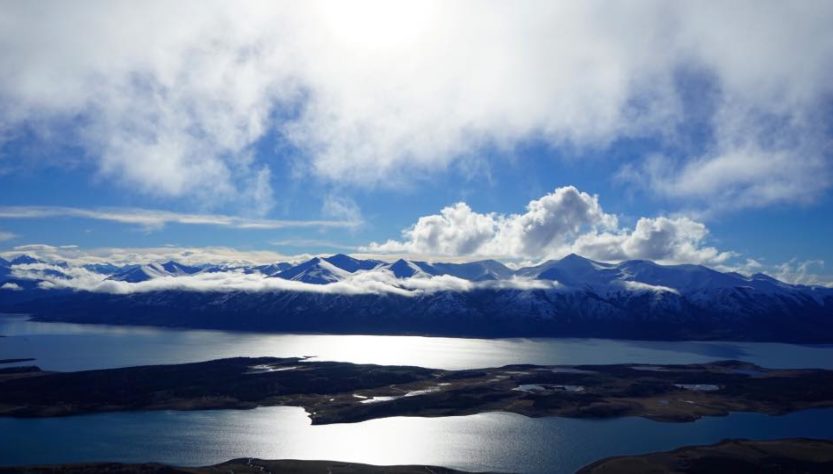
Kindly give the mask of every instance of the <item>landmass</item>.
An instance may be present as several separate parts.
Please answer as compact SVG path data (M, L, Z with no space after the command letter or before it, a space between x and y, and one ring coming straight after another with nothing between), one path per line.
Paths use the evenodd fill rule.
M300 262L280 262L256 267L190 266L174 261L116 267L110 265L91 288L90 281L100 268L85 268L86 281L77 283L68 266L53 265L47 272L13 271L14 265L32 265L34 258L9 266L12 277L5 282L17 286L19 291L0 291L0 312L30 314L38 321L288 333L369 334L412 334L457 337L583 337L654 340L717 340L822 343L833 342L833 287L788 284L763 274L745 275L694 265L661 265L643 259L615 263L594 261L574 254L528 267L511 269L494 260L460 263L401 260L388 262L339 254ZM263 291L249 291L218 282L235 281L244 273L258 280ZM160 277L167 283L147 285ZM12 276L18 273L28 275L28 280ZM197 283L213 272L209 282Z
M147 474L258 474L271 473L294 474L315 474L319 473L346 474L360 473L373 474L448 474L464 472L443 467L410 465L404 466L380 466L361 464L330 461L278 460L263 460L247 458L233 460L217 465L201 467L177 467L154 463L131 464L111 463L68 464L62 465L30 466L0 468L0 474Z
M532 417L554 416L588 418L639 416L656 420L681 422L738 411L781 414L803 409L833 407L833 371L816 369L774 370L736 361L683 365L639 365L633 364L556 366L512 365L496 368L456 371L404 366L386 366L317 361L300 358L234 358L187 364L146 366L74 372L46 372L33 366L0 369L0 416L45 417L128 410L160 410L249 409L261 406L297 406L305 408L313 424L356 422L392 416L441 417L503 410Z
M782 474L825 474L833 471L833 441L800 438L762 441L744 440L725 440L714 445L681 447L672 451L610 458L598 461L579 470L577 474L708 474L716 472L730 472L737 474L777 473ZM94 463L32 466L0 467L0 474L203 474L227 473L244 474L264 473L307 474L319 473L344 474L362 473L373 474L448 474L465 472L443 467L410 465L404 466L380 466L332 461L280 460L266 460L243 458L205 467L178 467L155 463L130 464L114 463Z
M34 361L37 359L31 358L10 358L8 359L0 359L0 364L7 364L14 363L29 362Z
M806 439L785 439L769 441L727 440L714 445L684 447L672 451L633 456L616 457L599 461L579 470L577 474L657 474L661 473L702 474L721 472L730 472L734 474L776 473L783 474L824 474L833 472L833 441Z

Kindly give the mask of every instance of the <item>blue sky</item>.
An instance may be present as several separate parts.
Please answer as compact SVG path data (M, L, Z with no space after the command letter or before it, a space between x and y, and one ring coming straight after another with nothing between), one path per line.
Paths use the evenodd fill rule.
M833 70L833 8L823 2L731 2L725 6L658 2L556 4L529 1L511 9L499 3L363 2L312 2L305 6L256 2L212 3L193 11L184 4L107 2L34 8L22 1L3 4L3 17L14 19L0 36L0 251L35 244L95 248L228 247L244 251L266 250L285 255L339 251L402 254L431 258L486 258L532 261L578 252L597 259L647 258L667 263L700 263L720 268L770 272L792 279L830 279L833 235L831 74Z

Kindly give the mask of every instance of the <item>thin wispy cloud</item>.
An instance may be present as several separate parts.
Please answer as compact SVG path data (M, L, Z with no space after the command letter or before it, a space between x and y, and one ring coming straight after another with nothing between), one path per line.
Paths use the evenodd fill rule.
M245 229L325 228L348 228L356 226L357 222L342 220L296 220L256 219L218 214L198 214L182 213L160 210L129 208L88 209L72 207L48 206L0 206L0 219L29 219L74 218L98 220L137 225L147 229L158 229L170 224L215 226Z
M356 250L358 246L347 245L331 241L316 239L285 239L272 241L269 244L279 247L310 248L316 248L314 247L351 251Z
M264 250L242 250L226 247L198 247L176 246L142 247L117 247L83 248L73 245L56 246L44 244L29 244L16 246L6 252L0 252L0 256L9 259L22 255L29 255L42 261L55 263L64 262L72 266L81 266L89 264L114 264L118 266L137 264L157 263L172 260L191 265L209 264L238 265L256 265L280 262L297 262L310 257L306 254L296 255L285 255L277 252Z

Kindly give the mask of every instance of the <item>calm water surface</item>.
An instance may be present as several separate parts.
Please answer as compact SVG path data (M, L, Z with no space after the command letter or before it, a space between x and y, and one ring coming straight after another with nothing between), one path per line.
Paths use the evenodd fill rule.
M184 465L205 465L238 457L326 459L377 464L432 464L481 471L570 473L582 466L604 457L671 449L682 445L712 443L728 437L761 439L797 436L833 438L833 410L812 410L779 417L751 414L734 414L728 417L703 419L693 423L660 423L638 418L627 418L603 421L556 418L533 419L507 413L489 413L462 417L426 418L395 417L353 424L313 426L300 408L272 407L245 411L226 410L193 412L150 412L101 414L47 419L20 419L0 418L0 464L10 465L110 460L130 462L156 461Z
M237 457L325 459L381 464L433 464L472 470L567 473L606 456L665 450L689 444L713 443L726 438L741 437L758 439L801 436L833 439L833 410L814 410L778 417L743 413L682 424L662 423L636 418L599 421L555 418L533 419L507 413L492 413L461 417L427 418L396 417L353 424L312 426L301 408L272 407L246 411L156 412L115 413L48 419L24 419L0 418L0 465L94 461L163 462L187 465L207 465ZM315 356L319 359L361 363L400 364L452 369L498 366L514 363L557 364L642 363L691 363L725 359L745 360L767 367L833 367L833 345L795 345L766 343L617 341L596 339L467 339L391 336L283 335L31 322L20 316L0 316L0 355L0 359L34 357L41 368L53 370L77 370L149 364L192 362L235 356Z
M772 343L630 341L595 339L470 339L406 336L299 335L262 334L216 331L31 322L20 316L1 316L0 335L9 336L0 339L0 359L34 357L41 368L52 370L81 370L151 364L191 362L238 356L266 356L287 357L311 355L319 359L359 363L394 364L450 369L490 367L516 363L557 364L654 363L693 363L729 359L743 360L773 368L833 368L833 345L796 345Z

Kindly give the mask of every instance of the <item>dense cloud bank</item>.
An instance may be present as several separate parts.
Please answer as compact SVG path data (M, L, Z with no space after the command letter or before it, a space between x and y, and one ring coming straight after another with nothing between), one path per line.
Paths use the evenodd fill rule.
M829 100L833 87L833 4L823 1L780 2L739 0L709 3L699 1L573 2L412 2L360 0L355 2L183 1L4 2L0 10L0 137L13 137L23 129L44 140L79 145L101 174L148 195L241 205L262 214L274 204L270 163L256 157L253 148L265 138L286 142L298 151L294 170L340 184L389 185L475 157L485 146L507 150L532 138L556 146L603 149L619 139L650 137L663 144L661 153L622 167L622 179L659 195L711 207L752 207L812 201L830 186Z
M475 282L449 275L437 275L406 278L398 278L387 270L365 271L345 274L341 280L326 284L315 284L269 276L256 272L247 273L241 270L210 272L178 276L166 275L139 282L120 281L109 279L104 275L83 268L58 266L49 264L37 263L14 266L11 277L37 282L38 287L44 289L65 289L117 294L128 294L170 290L183 291L240 291L249 292L294 291L329 294L345 294L349 295L390 293L402 296L412 296L439 291L469 291L477 289L516 289L521 290L544 289L555 289L562 286L557 282L537 280L526 278L512 278L501 280ZM5 290L17 289L11 286Z

